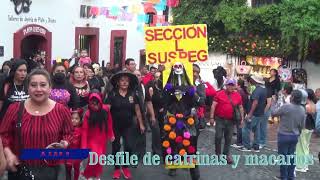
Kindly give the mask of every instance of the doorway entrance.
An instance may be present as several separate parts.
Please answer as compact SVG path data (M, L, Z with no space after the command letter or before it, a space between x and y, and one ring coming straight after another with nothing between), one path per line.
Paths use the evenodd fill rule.
M45 28L45 27L35 24L28 24L20 29L14 33L13 52L13 57L16 58L23 58L27 60L35 53L38 52L45 52L45 68L49 70L50 68L51 70L51 61L52 39L52 33Z
M21 57L24 59L29 59L33 54L38 52L44 49L47 42L45 38L41 36L35 35L30 35L22 40L21 45Z
M126 49L127 31L125 30L113 30L111 31L110 48L110 62L112 67L116 66L115 65L115 64L119 64L119 67L122 69L124 65L126 57Z
M77 49L80 51L84 49L86 49L88 53L88 55L94 63L95 62L99 62L99 28L89 27L76 27L75 32L75 49Z

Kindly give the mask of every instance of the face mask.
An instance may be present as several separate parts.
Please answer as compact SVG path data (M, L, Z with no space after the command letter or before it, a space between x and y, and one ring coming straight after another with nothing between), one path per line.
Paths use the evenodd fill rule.
M66 77L65 73L62 73L58 72L60 73L55 73L53 77L53 80L58 83L63 83L64 82Z

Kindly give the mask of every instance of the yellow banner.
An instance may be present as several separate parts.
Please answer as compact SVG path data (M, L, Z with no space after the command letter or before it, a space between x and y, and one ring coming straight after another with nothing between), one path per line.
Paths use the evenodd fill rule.
M207 32L207 28L205 24L198 24L194 25L184 25L174 26L152 27L145 27L145 40L146 60L146 64L164 64L171 63L179 61L185 63L193 63L199 61L204 61L208 60L208 49Z

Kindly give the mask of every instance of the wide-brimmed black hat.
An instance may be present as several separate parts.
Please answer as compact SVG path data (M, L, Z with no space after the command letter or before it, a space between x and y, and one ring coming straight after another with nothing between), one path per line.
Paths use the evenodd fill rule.
M129 72L121 71L115 74L111 77L110 81L113 86L113 87L117 87L117 84L120 78L124 76L125 76L129 77L130 81L129 84L129 88L132 88L133 89L138 86L139 82L137 76Z

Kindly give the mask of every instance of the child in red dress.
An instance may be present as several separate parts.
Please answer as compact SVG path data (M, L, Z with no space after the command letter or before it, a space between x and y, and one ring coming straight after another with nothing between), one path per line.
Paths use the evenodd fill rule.
M81 135L81 148L88 149L92 152L96 152L99 156L106 153L107 140L114 141L113 125L110 111L108 106L104 105L102 101L102 96L98 93L94 92L89 94L89 102L88 109L84 116ZM95 165L89 165L89 160L86 168L83 173L83 176L88 179L89 178L95 178L99 179L103 171L102 166L98 163Z
M73 138L73 140L69 147L69 148L73 149L77 149L80 148L81 138L81 133L82 129L81 125L82 113L82 109L77 109L79 110L71 110L71 115L72 115L71 119L74 127ZM67 180L71 180L71 175L72 167L74 170L74 180L78 180L79 178L80 172L80 168L81 160L67 160L66 165L66 170L67 174L66 178Z

